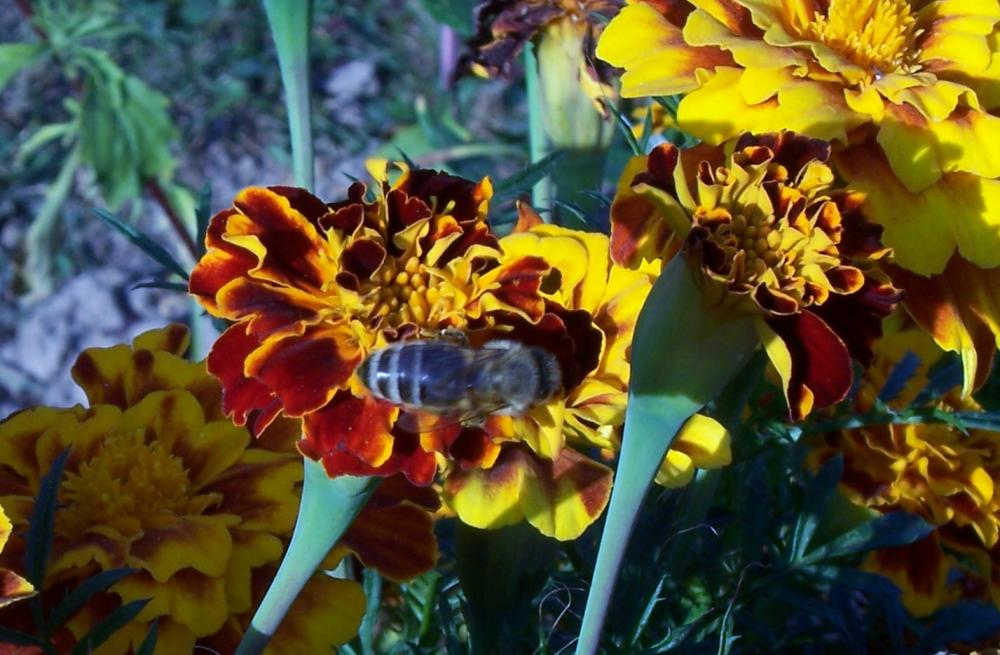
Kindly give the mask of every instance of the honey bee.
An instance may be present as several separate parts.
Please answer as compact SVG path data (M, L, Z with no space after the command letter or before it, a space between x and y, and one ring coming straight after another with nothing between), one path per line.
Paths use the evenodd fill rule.
M489 414L518 416L555 395L562 383L560 366L555 356L543 348L503 339L489 341L479 348L472 347L462 340L430 339L414 339L391 344L373 352L363 361L359 369L359 376L372 395L410 410L417 410L455 419L464 424L480 423Z

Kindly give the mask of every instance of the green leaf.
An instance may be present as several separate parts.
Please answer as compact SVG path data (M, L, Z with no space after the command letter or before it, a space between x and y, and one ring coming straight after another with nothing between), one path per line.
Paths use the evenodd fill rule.
M198 246L198 252L199 256L204 255L206 250L205 239L212 215L211 207L212 201L211 185L206 182L202 187L197 196L196 214L196 242Z
M153 655L158 638L158 621L153 621L151 624L146 636L136 652L136 655Z
M106 589L119 580L135 572L137 569L125 568L119 568L100 572L90 577L66 595L63 599L51 612L47 621L46 634L51 634L73 616L78 611L96 594Z
M79 639L69 655L89 655L116 632L127 625L138 615L151 599L139 599L120 606L92 628L89 632Z
M54 524L54 517L58 500L58 489L70 452L68 447L53 462L47 474L42 478L29 521L29 527L26 539L26 553L25 568L27 579L38 589L43 588L44 579L52 544Z
M161 280L148 280L137 283L130 287L130 290L134 290L146 288L154 288L187 293L188 289L188 284Z
M918 516L902 512L892 512L878 517L837 538L832 542L814 550L800 560L811 563L859 554L877 549L907 545L927 536L935 527Z
M633 154L638 156L643 154L642 148L636 139L632 131L632 126L627 117L622 114L618 107L612 103L608 103L607 106L615 118L615 122L626 141Z
M185 280L188 280L188 273L180 263L165 249L144 233L125 223L109 212L101 209L94 209L95 213L99 218L122 234L142 250L145 254Z
M2 89L6 84L18 71L27 66L46 51L47 47L44 43L5 43L0 45L0 89Z
M494 187L494 194L493 201L498 202L516 197L527 192L550 173L565 153L561 151L555 151L548 154L541 159L530 164L520 171L498 182Z
M314 189L314 167L311 131L309 59L309 47L313 4L311 0L264 0L264 5L277 52L282 81L285 91L290 133L293 169L296 184L310 191Z
M843 457L839 455L824 463L817 475L811 479L806 489L803 507L796 524L788 559L792 561L800 559L805 553L821 521L825 515L830 495L834 492L843 472Z
M76 124L72 122L64 122L45 125L36 130L31 136L22 143L18 151L16 163L20 164L24 161L37 150L49 142L56 139L75 134L76 128Z

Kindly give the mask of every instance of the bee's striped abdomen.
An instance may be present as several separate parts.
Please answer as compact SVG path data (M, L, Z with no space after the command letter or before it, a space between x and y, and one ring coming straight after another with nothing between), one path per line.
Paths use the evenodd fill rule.
M375 352L360 366L359 373L363 381L373 394L395 404L449 410L463 402L465 391L465 377L463 372L467 363L465 350L448 343L429 341L410 341L393 344Z

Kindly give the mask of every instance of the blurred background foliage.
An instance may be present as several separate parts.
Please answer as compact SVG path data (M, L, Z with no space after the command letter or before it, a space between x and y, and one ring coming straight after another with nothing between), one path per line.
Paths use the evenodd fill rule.
M15 342L29 317L68 281L104 266L124 267L163 281L175 280L95 217L92 208L108 209L161 245L186 268L194 260L198 197L209 193L217 210L244 185L291 182L281 83L265 15L257 2L164 0L142 2L17 0L0 8L0 297L0 341ZM814 475L805 470L801 432L756 415L734 435L734 465L705 475L683 490L654 489L634 537L608 625L608 653L928 653L960 649L1000 634L1000 616L990 604L966 601L919 622L907 615L891 582L856 569L866 551L911 539L927 526L892 514L859 527L836 492L838 460ZM352 177L364 178L364 159L373 156L400 158L474 178L488 174L509 183L494 213L501 231L514 220L513 199L528 186L516 176L529 162L527 107L520 71L512 81L452 77L463 40L473 34L473 0L315 0L311 55L318 196L340 197ZM394 584L361 570L371 611L347 653L556 654L572 651L602 523L575 542L555 545L524 526L491 534L439 522L442 558L437 570L407 584ZM623 161L647 140L652 114L672 111L668 104L622 108L613 119L646 126L646 137L615 129L602 186L587 190L589 210L580 210L580 198L557 198L570 225L605 226L608 201ZM16 373L0 348L0 391L21 405L43 402L41 387L12 388ZM979 397L986 408L1000 408L1000 386L995 377ZM781 394L769 387L756 390L749 406L759 408ZM74 323L88 298L75 297L60 320ZM711 411L730 425L740 414L722 402ZM134 276L120 281L115 303L138 281ZM710 506L696 497L714 491ZM96 346L85 330L76 338Z

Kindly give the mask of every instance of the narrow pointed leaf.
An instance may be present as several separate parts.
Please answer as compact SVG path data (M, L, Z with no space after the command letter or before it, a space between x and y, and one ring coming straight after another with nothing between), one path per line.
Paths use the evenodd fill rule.
M43 588L44 577L51 551L58 490L70 452L67 447L53 462L47 474L42 478L29 521L29 527L26 539L26 555L25 568L28 580L38 589Z
M799 560L805 553L813 537L820 522L826 513L826 508L831 495L834 491L843 473L843 459L840 455L827 461L815 477L811 479L806 489L803 507L795 527L792 543L789 554L789 561Z
M146 636L136 652L136 655L153 655L156 645L158 637L158 622L154 620L151 624Z
M498 202L516 197L527 192L545 177L549 175L564 155L564 151L555 151L545 155L542 159L533 162L520 171L498 182L494 189L494 201Z
M901 512L893 512L876 518L837 538L832 542L814 550L803 557L803 561L816 562L859 554L877 549L907 545L927 536L934 527L919 516Z
M119 568L98 573L88 578L64 597L62 601L54 607L49 616L47 624L47 633L51 634L73 616L78 611L96 594L106 589L119 580L135 572L137 569L125 568Z
M184 267L164 248L157 243L148 235L125 223L109 212L101 209L95 209L94 213L102 220L127 238L148 256L184 280L188 280L188 274Z
M148 603L150 599L140 599L123 605L112 612L104 619L95 625L89 632L79 639L69 655L89 655L115 633L134 619Z

